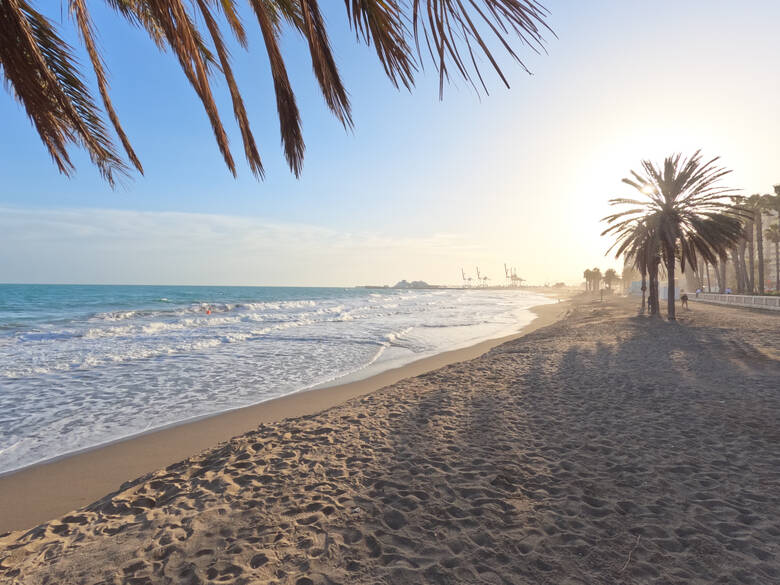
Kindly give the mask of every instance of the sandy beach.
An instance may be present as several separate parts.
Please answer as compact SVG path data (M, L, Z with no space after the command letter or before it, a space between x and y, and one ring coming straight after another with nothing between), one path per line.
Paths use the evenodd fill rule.
M487 340L465 348L444 352L359 380L293 394L235 410L158 430L42 464L32 466L12 474L0 475L0 534L14 530L26 529L86 505L115 490L124 483L154 470L167 466L215 445L256 428L258 424L316 413L356 397L408 378L481 355L498 345L545 326L562 317L566 310L565 305L549 304L530 308L536 318L517 333L499 338ZM564 291L563 298L572 294Z
M321 391L288 399L300 402L265 419L250 408L223 416L245 416L245 427L223 418L222 436L207 430L220 416L81 455L103 470L125 447L129 458L144 456L142 471L169 466L139 478L86 507L37 526L0 537L0 581L23 584L193 584L457 583L568 584L605 583L766 584L780 581L780 389L780 315L700 304L679 313L677 323L635 317L637 300L575 301L561 320L551 304L547 326L497 346L483 355L423 373L405 370L366 387ZM4 518L23 501L21 494L37 489L41 500L57 501L81 472L75 457L0 480ZM257 428L182 461L183 457L253 427ZM81 478L77 491L89 483L113 490L91 475ZM178 432L185 450L166 449Z

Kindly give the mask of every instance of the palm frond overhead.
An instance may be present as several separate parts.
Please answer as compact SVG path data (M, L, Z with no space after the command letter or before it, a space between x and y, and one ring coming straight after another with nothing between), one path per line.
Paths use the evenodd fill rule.
M57 33L52 23L25 0L3 0L0 4L0 65L6 85L23 106L59 170L68 176L74 169L67 150L69 143L84 147L103 176L112 186L119 175L127 175L128 169L114 148L97 106L94 102L77 66L71 48Z
M140 172L144 170L111 100L107 68L98 43L98 31L91 17L87 0L67 0L68 7L94 74L103 109L95 104L71 48L63 41L54 24L32 6L43 0L1 0L0 5L0 71L8 89L21 102L58 169L68 176L74 170L67 148L73 145L85 148L103 176L113 185L118 176L128 174L128 165L118 153L102 116L107 116L129 162ZM411 89L427 58L431 59L439 77L439 92L442 97L444 84L457 76L487 92L479 61L486 60L508 88L509 84L492 47L496 46L523 66L518 45L536 52L543 51L545 34L554 34L545 22L549 12L535 0L345 0L346 16L359 41L373 46L379 61L392 84ZM229 32L240 47L248 47L247 30L242 20L239 0L102 0L129 24L141 28L161 50L173 53L203 107L226 165L235 176L236 166L212 89L215 76L223 78L228 88L248 165L257 178L264 176L262 163L231 61L225 33ZM308 46L313 72L327 105L346 128L352 125L350 101L333 54L320 0L245 0L258 23L268 57L273 81L282 145L288 165L296 176L300 175L305 147L300 116L279 43L285 25L301 34Z

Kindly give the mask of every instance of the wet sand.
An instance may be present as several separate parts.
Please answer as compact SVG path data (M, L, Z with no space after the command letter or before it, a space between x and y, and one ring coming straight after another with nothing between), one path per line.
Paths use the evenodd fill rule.
M0 581L26 584L270 583L304 585L332 583L702 584L763 584L780 582L780 316L701 304L682 312L677 324L635 317L635 301L613 300L604 303L579 301L565 319L497 347L481 357L410 378L316 414L264 424L253 431L135 481L89 506L31 530L0 537Z
M236 436L255 429L258 424L315 413L407 378L437 369L451 363L472 359L507 341L551 323L565 313L565 305L558 303L530 308L537 317L517 334L485 341L466 348L442 353L354 382L293 394L259 404L159 430L24 469L16 473L0 477L0 534L13 530L26 529L84 506L117 489L122 484L149 472L169 465Z

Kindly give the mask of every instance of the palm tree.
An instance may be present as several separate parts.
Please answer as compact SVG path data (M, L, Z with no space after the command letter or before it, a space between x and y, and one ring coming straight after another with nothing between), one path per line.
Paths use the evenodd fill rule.
M590 269L586 269L583 273L584 279L585 277L586 288L586 292L591 290L592 280L593 277L592 272Z
M600 287L601 282L603 278L600 269L597 267L591 270L592 275L593 287L593 291L598 291Z
M718 273L719 277L719 290L720 294L725 294L727 287L727 268L728 256L726 248L725 248L719 252L719 269Z
M74 169L68 148L74 145L85 148L102 175L112 185L118 175L127 175L130 167L116 147L103 116L107 115L130 164L143 174L142 165L122 127L110 98L108 76L98 44L98 33L86 0L67 0L67 6L94 73L103 108L98 106L78 65L78 59L53 22L35 8L52 3L43 0L1 0L0 5L0 71L7 87L24 108L59 171L68 176ZM423 54L429 55L439 76L439 94L441 98L445 81L458 76L474 87L488 91L477 63L484 57L507 87L508 82L490 48L500 46L525 69L512 40L537 52L544 49L544 34L551 31L545 22L548 12L537 0L476 0L452 2L430 0L345 0L346 16L358 42L373 46L382 68L395 86L414 87L416 73L423 68ZM103 0L119 17L144 30L162 51L171 51L203 105L225 163L234 176L237 170L211 87L216 75L222 76L229 91L246 158L253 174L260 179L265 172L232 67L225 35L230 33L241 47L247 48L247 36L237 0ZM306 41L316 79L327 106L345 127L352 127L351 105L333 54L319 0L246 0L257 21L270 64L284 154L293 173L298 177L302 167L304 145L299 112L279 43L284 27L296 31Z
M652 316L658 315L658 267L660 263L659 244L652 216L613 224L602 232L602 236L611 234L616 237L615 243L607 250L607 254L616 248L615 259L624 256L626 261L632 262L641 275L642 304L640 310L640 314L645 314L646 298L646 291L648 291L648 276L649 278L649 294L647 298L647 312Z
M752 222L755 229L755 239L757 258L758 280L758 294L764 294L765 282L764 270L763 231L762 216L767 204L767 195L763 195L753 194L745 200L744 205L747 209L753 212L753 218ZM753 271L752 264L753 249L751 243L751 280Z
M775 291L780 291L780 223L775 223L765 230L764 234L770 242L774 243L775 251L775 262L776 278Z
M747 239L749 247L748 249L749 261L748 288L752 293L756 293L755 280L755 265L757 260L758 276L758 293L763 295L764 289L764 268L762 214L766 207L766 195L754 194L741 200L740 205L753 214L747 224L749 230L749 234ZM753 255L757 255L757 259Z
M737 273L737 286L739 294L744 294L749 292L749 283L748 270L745 256L747 248L750 229L749 228L749 219L746 220L740 237L733 250L733 259Z
M778 230L780 230L780 185L775 185L774 188L775 195L764 195L764 213L768 215L774 213L776 214L774 226L777 226ZM777 277L776 290L780 290L780 276Z
M675 320L675 264L679 257L682 272L687 264L696 268L698 256L712 262L720 250L737 242L742 234L742 211L731 208L725 198L733 195L734 190L719 185L720 180L731 171L716 165L717 157L704 163L698 150L690 158L684 158L679 153L666 158L661 167L648 160L642 161L643 175L631 171L632 178L624 178L623 182L635 188L646 199L638 200L621 198L609 200L611 205L631 205L630 209L605 217L604 221L614 225L614 231L620 233L622 225L631 226L641 217L650 225L660 246L661 258L665 264L668 282L668 296L667 315L670 320Z
M704 261L706 278L706 282L707 292L711 292L711 282L710 267L710 263L705 259Z
M620 279L614 269L608 269L605 273L603 279L607 288L611 290L612 288L612 283Z

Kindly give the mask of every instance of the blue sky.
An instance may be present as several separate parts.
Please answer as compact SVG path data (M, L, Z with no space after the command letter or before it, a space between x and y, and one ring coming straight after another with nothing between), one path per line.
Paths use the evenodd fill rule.
M548 1L549 22L560 38L548 37L548 55L522 52L534 76L503 58L511 91L488 71L490 96L478 96L463 83L447 88L443 103L438 100L436 73L429 66L412 94L392 88L370 49L355 43L340 2L323 2L337 58L352 101L355 130L346 132L326 109L316 87L304 45L293 33L285 38L283 49L301 112L307 149L303 175L298 181L288 171L281 152L275 106L265 53L255 25L247 18L251 53L233 47L235 68L266 170L266 180L256 182L241 159L242 150L224 85L216 88L240 172L235 180L223 164L203 110L171 55L161 55L147 38L95 2L94 15L111 75L113 101L146 171L112 192L80 152L74 156L78 172L70 180L57 173L23 112L7 93L0 91L0 209L0 280L22 282L97 282L342 285L420 278L437 282L457 282L461 266L472 272L475 265L497 279L508 261L529 281L577 281L585 267L612 265L603 255L608 243L598 236L608 197L626 193L619 180L643 158L702 148L735 170L731 182L749 193L769 191L780 179L778 156L780 81L775 73L780 41L774 29L780 12L776 2L750 2L736 10L731 2Z

